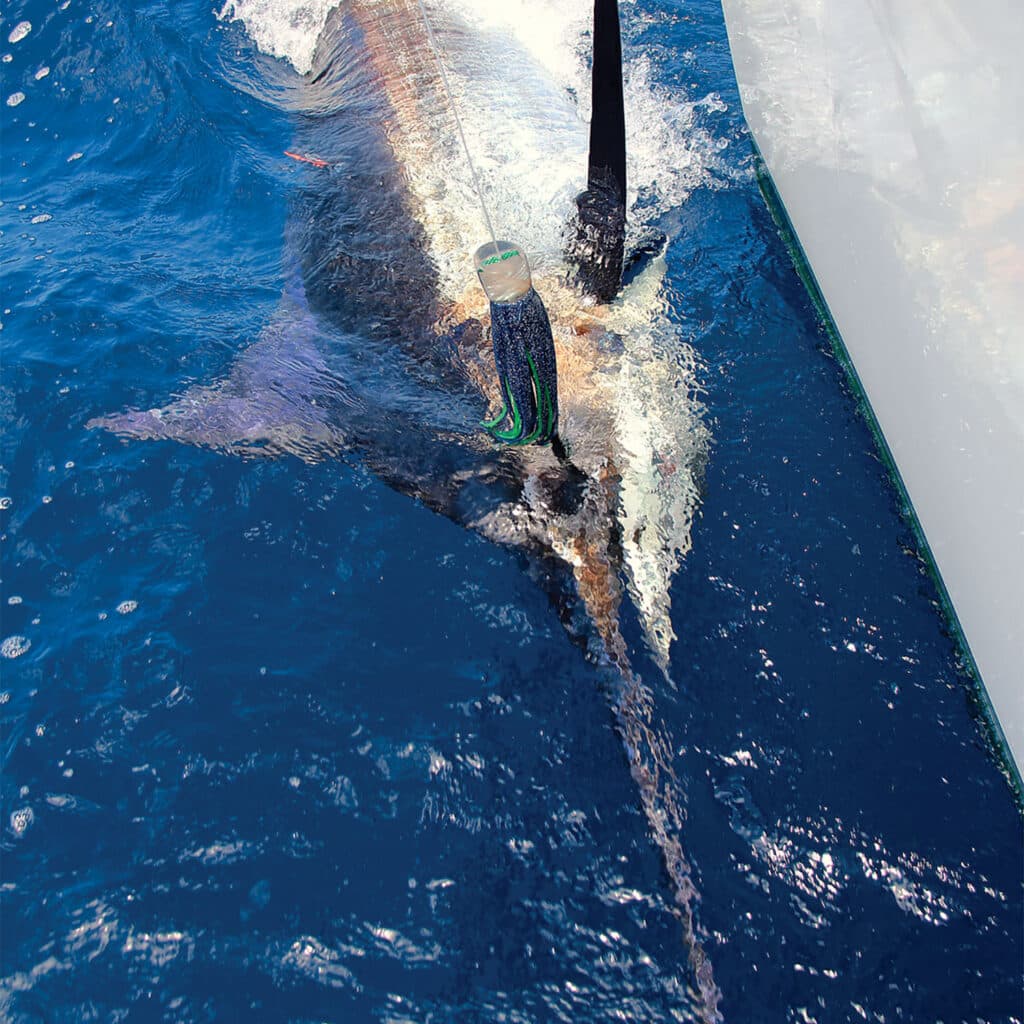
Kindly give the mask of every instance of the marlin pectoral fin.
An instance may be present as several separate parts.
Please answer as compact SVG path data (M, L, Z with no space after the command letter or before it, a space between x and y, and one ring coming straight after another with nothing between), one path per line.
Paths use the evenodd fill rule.
M302 403L277 396L277 401L265 393L235 394L226 380L223 384L193 388L164 407L147 410L131 410L92 419L85 425L90 429L102 428L124 438L143 440L171 440L246 456L293 454L307 461L316 461L343 449L346 438L320 407L311 402Z
M101 428L126 438L176 441L243 455L273 455L290 453L310 462L338 452L345 446L344 413L352 404L342 384L328 370L312 340L314 331L308 318L293 318L295 310L288 307L266 327L260 340L242 352L226 377L215 384L194 386L162 408L128 411L89 420L87 428Z
M491 303L492 340L503 405L502 411L496 419L482 424L496 439L511 444L548 443L556 435L558 423L558 399L556 360L550 324L543 302L531 288L522 298L512 302Z

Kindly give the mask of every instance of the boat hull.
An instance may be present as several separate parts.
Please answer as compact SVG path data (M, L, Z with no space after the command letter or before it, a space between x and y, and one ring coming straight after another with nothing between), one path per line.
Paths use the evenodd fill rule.
M1024 759L1024 617L1024 191L1024 126L1016 112L1024 96L1024 72L1017 56L1024 45L1024 24L1010 3L995 0L972 6L969 17L942 3L790 0L768 6L749 0L724 0L723 5L744 112L771 181L848 359L856 385L864 394L936 569L942 591L979 673L991 723L1018 783Z

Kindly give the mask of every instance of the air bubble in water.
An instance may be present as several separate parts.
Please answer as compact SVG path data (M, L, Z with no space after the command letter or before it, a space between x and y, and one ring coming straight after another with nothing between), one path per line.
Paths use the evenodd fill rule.
M10 659L16 658L27 652L31 646L31 641L22 636L14 635L4 639L0 646L0 656Z
M25 807L13 812L10 817L10 825L13 831L18 835L22 835L34 821L34 813L30 807Z

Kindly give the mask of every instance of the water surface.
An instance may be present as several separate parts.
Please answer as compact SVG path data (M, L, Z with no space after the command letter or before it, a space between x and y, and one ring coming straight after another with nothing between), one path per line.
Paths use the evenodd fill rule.
M305 170L282 156L293 136L290 70L239 24L219 22L207 4L9 3L2 23L3 159L3 609L3 684L3 922L0 1005L10 1021L700 1020L701 1010L663 865L614 728L606 672L586 659L516 558L387 488L357 458L244 460L168 443L130 444L84 428L89 418L129 406L145 408L225 371L277 308L287 202ZM686 822L680 836L699 894L695 922L729 1021L1020 1021L1024 922L1021 818L976 717L969 687L887 474L757 189L717 5L641 0L622 8L637 117L653 109L670 127L639 154L669 234L669 315L697 354L702 418L712 439L690 549L673 583L671 686L646 654L635 614L623 626L671 747Z

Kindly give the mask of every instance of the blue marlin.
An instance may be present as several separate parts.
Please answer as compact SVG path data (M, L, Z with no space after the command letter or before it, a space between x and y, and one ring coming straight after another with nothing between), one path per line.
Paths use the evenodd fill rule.
M292 455L302 459L357 458L393 489L524 557L531 573L551 595L569 632L616 678L612 707L645 811L670 873L706 1020L718 1020L717 992L692 919L693 887L679 838L684 817L672 774L672 745L653 715L652 693L634 671L619 622L623 601L631 599L654 663L669 674L670 584L688 547L708 436L694 394L694 356L671 322L663 292L664 259L654 245L642 260L629 252L645 248L642 222L629 243L621 40L616 0L596 0L592 38L592 109L589 136L574 97L513 34L460 18L449 5L427 9L417 0L350 0L333 11L319 36L310 70L302 77L292 153L305 157L285 230L283 299L261 333L220 380L190 388L161 406L104 416L89 422L125 438L178 441L250 457ZM489 236L476 190L529 257L541 309L527 325L487 302L467 255ZM524 368L523 332L549 354L517 381L502 359ZM458 138L464 129L478 170L472 175ZM508 444L534 435L547 444Z

